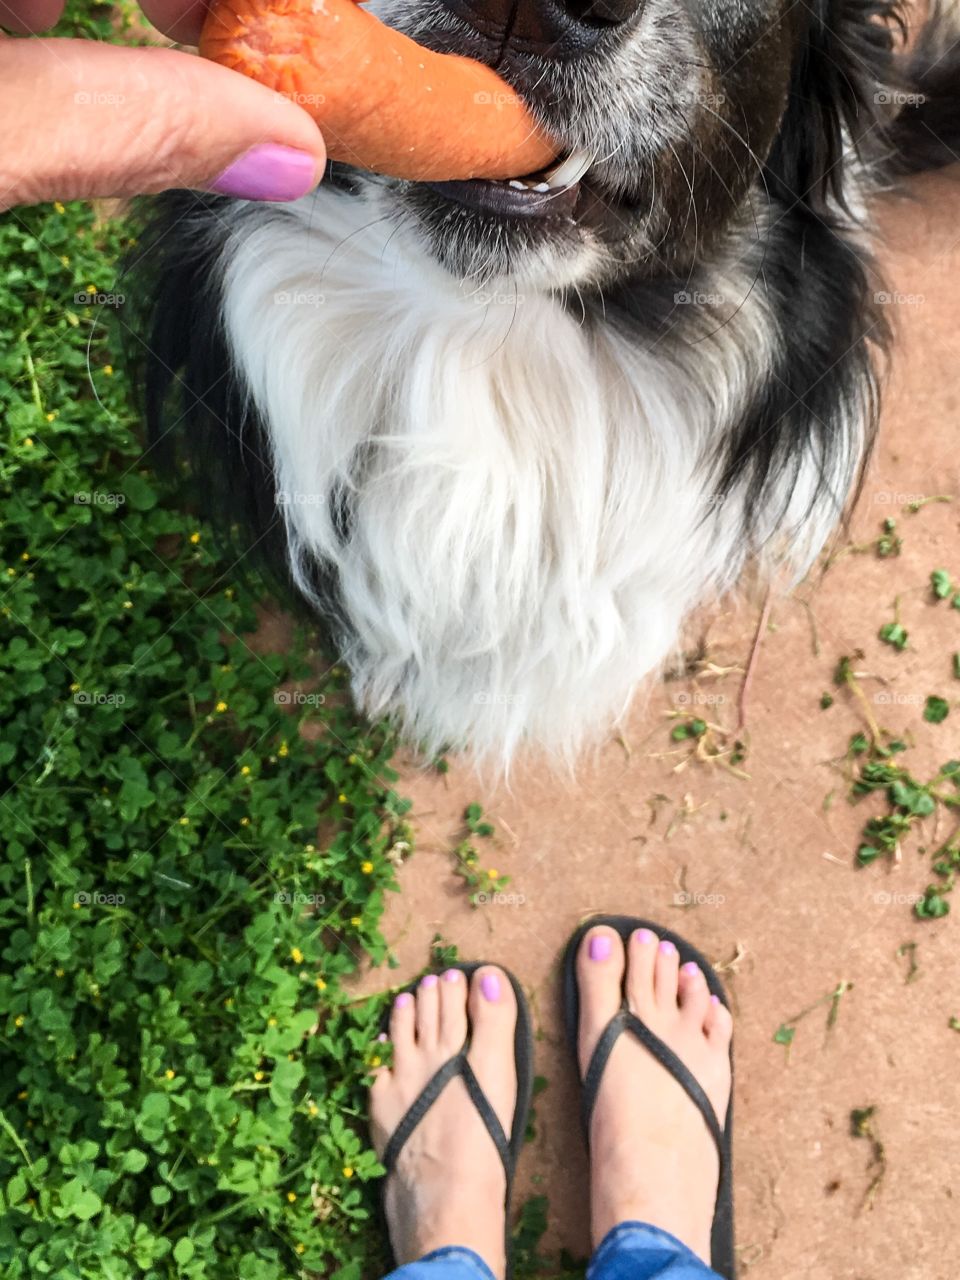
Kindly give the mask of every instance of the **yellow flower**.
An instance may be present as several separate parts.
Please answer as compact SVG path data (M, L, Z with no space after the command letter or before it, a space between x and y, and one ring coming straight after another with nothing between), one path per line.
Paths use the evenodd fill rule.
M53 411L45 413L45 418L47 422L53 422L58 415L58 411Z
M289 752L289 749L286 741L284 740L281 744L278 750L278 755L282 758L287 756Z
M305 1252L306 1246L302 1243L298 1243L295 1248L296 1252L301 1255Z
M63 968L59 968L55 970L55 975L57 978L61 978L65 976L65 972Z
M71 907L75 910L79 909L81 904L79 902L75 901L74 901Z
M267 1025L273 1027L278 1025L278 1020L274 1017L269 1017Z
M348 757L348 763L352 764L356 764L358 761L356 755L351 753Z
M307 844L305 847L305 851L308 853L315 853L315 846L311 844Z
M231 1008L234 1003L234 997L227 997L224 1001L224 1006L227 1008Z
M494 880L499 877L499 872L495 869L489 869L486 874L487 874L489 878Z
M61 215L65 213L65 206L58 200L54 202L54 207L57 213Z
M291 1191L287 1193L287 1198L288 1202L292 1203L296 1201L297 1197L296 1193Z
M193 544L197 544L200 542L201 536L200 532L196 531L190 534L189 541Z
M17 1028L21 1028L24 1024L25 1019L23 1015L19 1015L14 1019L14 1024Z
M319 1109L314 1102L311 1101L308 1105L308 1112L311 1117L314 1117L319 1114Z
M28 447L32 447L34 443L33 438L28 436L29 437L24 438L23 442L24 446Z
M182 816L179 820L179 825L186 826L190 824L190 819L186 816Z
M347 796L343 793L338 794L338 802L341 804L347 804L348 800Z
M253 1077L255 1081L262 1081L264 1077L264 1074L262 1070L258 1070L253 1073Z
M349 1166L345 1166L342 1170L343 1177L348 1179L353 1177L354 1172L353 1168Z
M359 928L362 924L362 917L358 916L355 916L351 918L350 922L353 927Z
M363 874L368 875L372 873L373 869L373 863L367 859L366 861L362 862L360 869Z
M226 599L232 600L235 593L233 588L226 588L223 593Z
M216 712L221 713L228 711L228 703L222 700L219 700L215 707Z
M63 266L70 266L70 258L66 255L61 255L60 260Z
M13 567L8 567L6 573L7 571L7 576L12 577L16 576L16 571Z
M19 1101L26 1100L29 1095L28 1090L24 1089L19 1092L17 1096Z
M293 947L290 952L290 956L296 964L301 964L304 958L302 951L297 947Z
M132 601L128 600L123 602L123 609L129 609L133 607Z
M246 816L240 819L240 825L244 827L249 826L250 821L249 817Z
M175 1071L169 1068L164 1072L166 1079L171 1080L175 1077Z
M375 1069L381 1065L381 1058L378 1056L373 1056L370 1061L370 1066Z
M112 365L108 364L104 366L103 371L106 376L112 376L114 372Z
M77 692L81 687L79 683L73 682L70 686L70 692Z
M326 989L327 985L325 981L321 978L317 978L315 981L315 985L318 991L322 991Z
M25 552L21 554L21 561L29 561L30 557L30 553Z
M245 765L241 767L240 772L242 776L248 776L251 772L250 766Z

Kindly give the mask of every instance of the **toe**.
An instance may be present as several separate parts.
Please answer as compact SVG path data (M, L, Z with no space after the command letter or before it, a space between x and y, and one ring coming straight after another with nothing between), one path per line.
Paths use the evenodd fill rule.
M416 996L416 1027L417 1043L419 1047L428 1050L436 1048L439 1037L439 983L437 975L431 973L425 975L420 981Z
M676 946L670 940L660 940L657 949L654 977L654 990L657 1007L663 1012L676 1011L679 987L678 973L679 969L679 957Z
M585 1076L592 1053L603 1030L621 1008L625 958L623 943L618 933L608 926L597 926L587 931L578 948L576 965L580 1002L579 1052L581 1077Z
M733 1019L730 1011L716 995L710 995L704 1018L704 1031L712 1045L722 1048L728 1047L732 1038L733 1026Z
M654 974L657 952L658 936L647 928L635 930L631 933L628 944L628 959L626 983L626 993L628 1006L632 1012L642 1019L648 1017L654 1002Z
M692 1025L702 1027L710 1004L708 987L706 977L698 964L691 961L681 966L679 974L679 986L678 990L680 1007L685 1019L689 1019Z
M394 1047L394 1067L399 1065L412 1054L415 1043L415 997L409 992L401 992L395 999L391 1010L389 1035Z
M511 982L503 971L493 966L483 966L472 974L468 998L471 1039L468 1059L481 1086L500 1120L506 1134L510 1136L516 1099L517 1085L514 1057L514 1041L517 1013L516 999Z
M467 983L463 973L458 969L448 969L442 974L439 984L439 1045L447 1055L456 1054L462 1048L467 1036Z

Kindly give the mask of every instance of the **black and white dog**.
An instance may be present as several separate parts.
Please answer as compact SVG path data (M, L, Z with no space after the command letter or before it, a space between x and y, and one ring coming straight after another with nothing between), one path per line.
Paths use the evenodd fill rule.
M960 155L960 24L953 9L935 14L906 51L897 0L381 0L377 14L431 48L467 54L496 68L566 149L557 167L524 180L411 184L334 165L319 191L287 207L177 192L161 198L137 252L149 317L144 323L146 411L153 441L189 473L244 548L265 553L323 619L367 713L389 713L427 749L464 745L504 763L524 740L568 757L624 710L638 681L672 653L687 611L732 586L749 560L796 578L811 564L854 491L872 440L887 327L870 253L869 195L909 171L949 163Z

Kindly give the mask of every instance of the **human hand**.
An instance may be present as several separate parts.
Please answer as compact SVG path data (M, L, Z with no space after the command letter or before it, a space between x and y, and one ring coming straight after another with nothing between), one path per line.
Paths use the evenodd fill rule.
M321 178L325 161L324 143L314 122L300 107L244 76L190 54L167 48L132 48L76 38L15 39L0 35L0 208L55 199L128 196L179 187L209 190L255 199L290 201L308 192ZM206 0L144 0L142 10L160 31L183 43L196 43L206 11ZM0 25L24 34L44 31L59 19L65 0L0 0Z

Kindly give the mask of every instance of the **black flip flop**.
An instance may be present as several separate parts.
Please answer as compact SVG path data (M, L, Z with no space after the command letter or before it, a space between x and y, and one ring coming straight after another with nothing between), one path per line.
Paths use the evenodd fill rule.
M720 1168L717 1199L711 1234L711 1268L727 1280L735 1280L736 1266L734 1247L732 1188L732 1092L722 1129L708 1098L694 1076L671 1049L666 1045L638 1018L627 1010L625 1004L602 1033L593 1054L583 1083L582 1105L583 1119L588 1137L590 1119L603 1072L614 1044L621 1034L628 1032L634 1035L678 1082L701 1113L718 1149ZM565 952L563 966L563 1001L568 1043L578 1064L579 1009L580 1001L576 970L576 955L584 935L592 928L605 925L618 933L626 944L632 931L645 928L676 945L681 964L695 962L704 974L711 992L729 1009L729 1003L723 985L705 957L681 937L658 924L627 916L597 916L585 922L570 939Z
M533 1034L528 1003L519 982L509 970L497 965L510 981L516 1001L517 1016L514 1040L514 1058L517 1074L517 1095L509 1137L505 1134L498 1118L482 1089L467 1059L470 1042L470 1029L464 1047L437 1071L405 1113L389 1139L381 1162L389 1175L393 1171L404 1144L435 1102L448 1082L459 1075L500 1156L506 1175L506 1211L505 1252L508 1278L511 1273L510 1209L516 1166L524 1143L533 1090ZM475 971L490 962L450 963L443 968L460 970L468 981ZM381 1032L388 1032L390 1010L388 1006L381 1021ZM401 990L414 994L422 981L422 976ZM381 1214L388 1242L389 1238L381 1193Z

